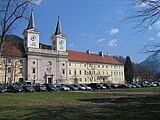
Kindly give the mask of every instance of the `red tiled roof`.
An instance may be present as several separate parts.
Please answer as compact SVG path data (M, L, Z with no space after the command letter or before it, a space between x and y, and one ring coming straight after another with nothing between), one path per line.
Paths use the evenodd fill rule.
M25 51L23 45L23 39L19 37L16 35L7 35L6 34L5 39L3 43L2 50L2 56L9 57L25 57Z
M6 56L11 57L24 57L25 55L24 50L21 48L22 46L19 47L14 45L13 43L5 42L3 43L2 52L2 56L8 57Z
M100 63L109 64L118 64L116 65L121 64L123 63L121 63L115 59L111 56L105 55L102 57L98 54L93 54L91 53L89 54L85 52L80 52L69 50L67 50L67 51L69 55L68 61L69 59L69 61L84 62Z

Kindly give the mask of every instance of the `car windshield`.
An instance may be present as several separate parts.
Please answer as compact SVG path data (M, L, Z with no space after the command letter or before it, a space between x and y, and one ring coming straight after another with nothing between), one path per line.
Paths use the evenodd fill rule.
M48 86L52 88L56 86L53 84L48 84L50 85Z

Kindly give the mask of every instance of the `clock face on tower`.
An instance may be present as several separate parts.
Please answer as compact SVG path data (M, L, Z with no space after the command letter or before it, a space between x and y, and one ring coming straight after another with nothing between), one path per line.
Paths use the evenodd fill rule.
M63 45L64 41L62 40L60 40L59 43L61 45Z
M29 38L33 41L37 40L36 39L36 36L34 35L33 35Z

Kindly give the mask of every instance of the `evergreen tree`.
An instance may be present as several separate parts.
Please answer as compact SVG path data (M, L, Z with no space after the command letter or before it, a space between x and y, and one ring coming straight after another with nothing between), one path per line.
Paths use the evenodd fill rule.
M134 70L132 62L129 56L127 56L125 60L124 71L125 75L125 79L127 83L129 83L133 82L134 74Z

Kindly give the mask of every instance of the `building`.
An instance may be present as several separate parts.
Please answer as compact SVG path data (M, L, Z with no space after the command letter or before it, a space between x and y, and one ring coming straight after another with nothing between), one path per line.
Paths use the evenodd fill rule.
M123 65L112 57L108 55L103 55L103 52L99 52L99 54L93 54L88 50L85 52L80 52L69 50L68 51L69 56L68 61L68 75L69 83L79 83L83 84L94 83L114 83L119 84L124 83L124 69Z
M103 82L110 83L124 83L124 66L119 62L112 57L107 55L103 55L103 51L98 54L92 54L89 50L85 52L82 52L70 50L66 50L66 44L67 40L66 39L67 37L63 34L60 19L58 16L58 20L55 33L51 37L52 45L45 45L39 42L40 33L38 29L36 28L34 20L34 14L33 10L32 10L29 22L27 28L23 32L24 40L14 35L7 35L2 49L2 55L0 59L0 82L3 83L23 82L26 80L30 80L36 83L65 83L72 84L74 83L79 84L86 83L84 84L93 83L99 83Z

